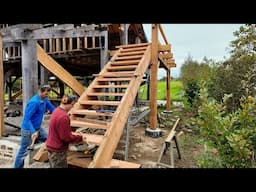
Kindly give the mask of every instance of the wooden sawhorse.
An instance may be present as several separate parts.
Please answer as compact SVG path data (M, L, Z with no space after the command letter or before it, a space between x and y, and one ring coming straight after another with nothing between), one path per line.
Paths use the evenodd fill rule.
M174 125L165 141L161 150L160 155L158 159L157 164L158 165L169 168L174 168L174 160L173 151L174 145L173 147L172 141L176 142L175 143L178 155L178 158L181 159L181 155L178 142L176 135L176 130L175 130L180 120L180 119L181 118L177 119ZM170 157L169 162L170 160L170 165L163 163L161 163L162 156L165 155L165 154L168 149L169 149L170 153Z

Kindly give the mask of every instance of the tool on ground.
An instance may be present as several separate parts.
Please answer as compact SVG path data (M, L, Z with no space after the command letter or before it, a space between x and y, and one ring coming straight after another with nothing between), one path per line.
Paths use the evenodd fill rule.
M35 132L32 136L32 143L31 144L28 148L28 150L34 150L34 146L37 136L38 138L38 133L37 131L35 135Z

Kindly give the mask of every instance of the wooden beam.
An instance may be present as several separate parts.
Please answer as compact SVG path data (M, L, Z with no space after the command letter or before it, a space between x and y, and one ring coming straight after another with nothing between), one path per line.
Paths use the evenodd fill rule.
M126 48L122 50L127 50L125 49L131 50L129 49L128 48L133 48L142 47L145 49L145 47L143 46L150 45L150 43L142 43L138 44L134 44L126 45L120 45L115 47L118 48ZM132 50L134 49L131 49Z
M159 29L162 36L166 44L168 44L168 41L162 28L161 24L159 24Z
M164 66L165 69L168 69L172 67L176 67L176 64L174 59L172 58L168 59L164 59L162 55L163 54L159 54L158 56L160 61Z
M3 35L3 41L6 42L11 42L18 41L26 39L34 39L38 40L42 39L63 38L72 38L90 36L102 36L102 35L104 31L100 30L92 30L92 27L88 27L88 26L77 28L73 28L73 24L66 24L45 28L40 28L41 25L33 26L35 27L31 26L29 28L29 23L26 29L25 25L21 28L17 27L13 28L9 28L9 29L5 31L0 31Z
M168 52L166 51L170 52L171 50L171 45L170 44L164 45L159 44L158 47L158 51L161 52Z
M111 162L110 168L135 168L137 169L141 167L141 165L136 163L129 162L116 159L112 159Z
M121 35L120 36L121 45L127 45L128 43L128 24L120 24Z
M150 71L150 94L150 127L153 131L154 130L157 128L157 82L158 64L158 24L152 24L152 49L151 53L152 61L152 65Z
M173 54L169 52L163 54L159 54L161 55L163 59L172 59L173 58Z
M97 116L107 116L112 117L114 113L112 112L102 112L99 110L100 111L93 110L77 109L73 110L72 109L72 114L81 115Z
M17 47L21 46L21 43L19 42L3 42L3 48L12 47Z
M164 66L165 69L168 69L169 68L168 63L164 58L163 60L162 54L159 54L158 57L160 61Z
M39 62L48 70L56 76L71 88L79 95L80 95L84 92L85 88L83 85L82 85L69 73L60 65L51 57L45 52L39 44L37 44L37 57Z
M176 64L174 60L170 60L172 61L168 61L168 63L167 63L169 67L176 67Z
M108 57L109 59L108 46L108 31L102 31L101 34L102 32L102 36L99 37L100 51L100 63L101 69L103 69L105 65L108 61L109 60Z
M71 125L73 127L84 127L88 128L103 129L107 129L108 127L107 125L99 124L84 122L77 120L71 120L70 126Z
M24 112L27 101L37 92L38 88L38 65L37 58L36 41L32 39L28 39L30 40L26 40L22 41L22 84L23 94L22 92L23 98L23 112Z
M3 58L2 60L3 56L2 54L3 52L3 46L2 37L0 33L0 137L2 137L4 133L5 129L4 128L4 79L3 62Z
M171 142L171 139L172 141L174 134L175 136L176 131L177 130L175 130L180 120L180 118L178 118L172 128L168 136L165 140L165 142Z

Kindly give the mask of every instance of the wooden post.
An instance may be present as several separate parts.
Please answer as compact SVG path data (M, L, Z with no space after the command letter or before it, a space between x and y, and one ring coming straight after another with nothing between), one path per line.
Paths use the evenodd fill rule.
M99 41L101 49L100 50L100 63L101 61L100 66L102 70L103 68L107 62L108 60L108 33L109 32L105 31L100 32L104 35L100 36L100 41ZM87 43L86 41L86 45L87 47Z
M151 72L150 77L150 128L154 130L157 128L157 81L158 63L158 24L152 24L152 45L151 58L152 64L150 72Z
M23 40L22 43L22 82L23 88L22 92L23 98L23 113L28 100L37 92L38 86L38 67L36 47L37 43L36 40L30 39L28 40Z
M0 33L0 137L2 137L4 133L5 129L4 131L4 78L3 61L3 54L2 56L3 50L3 48L2 37Z
M170 93L171 95L170 90L170 85L171 81L170 72L171 72L170 68L166 70L167 75L166 84L166 110L169 111L170 111L170 104L171 100Z
M121 36L120 35L121 44L124 45L130 44L128 42L128 32L129 24L120 24Z
M44 67L40 65L40 85L45 84L49 83L48 82L48 74L47 69L46 71Z

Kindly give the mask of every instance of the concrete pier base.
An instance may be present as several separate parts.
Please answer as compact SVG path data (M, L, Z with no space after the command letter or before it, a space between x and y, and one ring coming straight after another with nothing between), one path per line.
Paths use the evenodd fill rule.
M163 136L162 135L162 130L158 128L154 129L148 128L146 128L145 133L145 135L155 138Z

